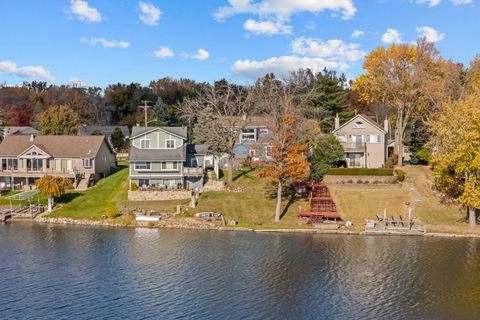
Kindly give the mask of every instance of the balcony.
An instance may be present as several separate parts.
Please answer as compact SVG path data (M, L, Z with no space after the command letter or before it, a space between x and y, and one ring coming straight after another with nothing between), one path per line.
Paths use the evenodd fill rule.
M33 168L22 168L18 169L0 169L0 173L5 174L17 176L26 176L39 177L45 175L59 176L66 177L74 177L78 171L78 170L74 168L71 170L62 170L58 171L53 168L31 169Z
M366 147L366 143L364 142L349 142L345 143L342 143L342 145L345 151L364 151Z
M183 175L188 176L203 176L204 173L203 168L196 168L184 167L183 170Z

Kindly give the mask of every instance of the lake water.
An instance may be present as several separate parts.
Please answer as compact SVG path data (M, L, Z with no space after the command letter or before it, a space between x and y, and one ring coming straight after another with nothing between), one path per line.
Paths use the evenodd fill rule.
M30 224L0 225L0 319L277 319L480 319L480 240L406 237L274 234L180 230L91 228L74 226L54 226Z

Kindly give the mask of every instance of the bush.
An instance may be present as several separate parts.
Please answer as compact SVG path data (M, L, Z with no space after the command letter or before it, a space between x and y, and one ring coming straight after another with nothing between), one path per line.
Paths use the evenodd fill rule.
M402 182L405 180L406 174L403 170L397 169L395 170L395 174L397 177L397 181Z
M211 178L213 181L217 181L218 179L218 178L215 171L212 171L211 174Z
M118 211L116 207L114 206L108 208L106 214L108 218L113 219L118 215Z
M335 175L358 176L393 176L393 169L375 168L376 169L364 168L332 168L327 171L327 175Z
M431 154L431 153L430 149L426 148L422 148L422 149L418 151L415 155L418 160L419 160L418 163L421 164L428 164Z
M133 181L131 181L130 190L134 191L138 190L138 188L137 184Z

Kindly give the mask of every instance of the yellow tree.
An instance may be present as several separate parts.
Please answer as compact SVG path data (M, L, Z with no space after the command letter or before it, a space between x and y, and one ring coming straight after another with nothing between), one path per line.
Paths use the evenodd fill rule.
M71 188L72 184L71 180L69 179L47 175L39 179L35 182L37 189L48 198L48 207L47 211L51 213L54 203L54 197L59 197L65 193L68 188Z
M437 57L438 53L433 44L429 43L424 39L420 39L415 45L403 44L392 44L388 48L380 47L374 50L365 58L364 67L366 73L361 75L353 84L353 89L358 92L363 101L373 104L379 104L385 107L395 120L395 152L398 156L398 164L402 166L403 148L407 126L412 118L434 102L436 95L431 92L439 87L433 84L441 78L440 64L441 59Z
M471 91L466 98L455 102L446 103L442 106L442 110L436 118L430 120L429 123L433 137L430 143L433 151L432 162L434 170L439 178L445 177L449 178L452 174L462 179L449 179L454 183L459 184L456 188L460 190L459 200L468 208L469 225L474 228L476 224L476 217L475 208L480 208L480 101L480 88L476 88Z
M306 144L298 140L295 134L295 128L297 124L294 113L293 106L289 103L284 110L279 116L273 128L272 137L272 149L270 154L273 161L266 164L260 169L260 175L274 181L277 185L277 193L275 213L275 222L280 221L281 215L282 192L284 187L288 181L305 178L308 170L308 165L306 157L304 153L307 147Z

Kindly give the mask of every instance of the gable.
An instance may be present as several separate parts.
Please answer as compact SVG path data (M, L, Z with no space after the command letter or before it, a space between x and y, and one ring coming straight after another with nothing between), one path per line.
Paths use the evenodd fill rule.
M346 134L354 135L358 133L359 134L379 134L383 135L387 132L373 121L362 115L357 115L342 125L338 128L332 131L332 133L337 135Z
M23 152L18 155L19 158L42 158L40 159L46 158L50 158L51 156L50 154L40 147L36 145L33 145L31 146Z

